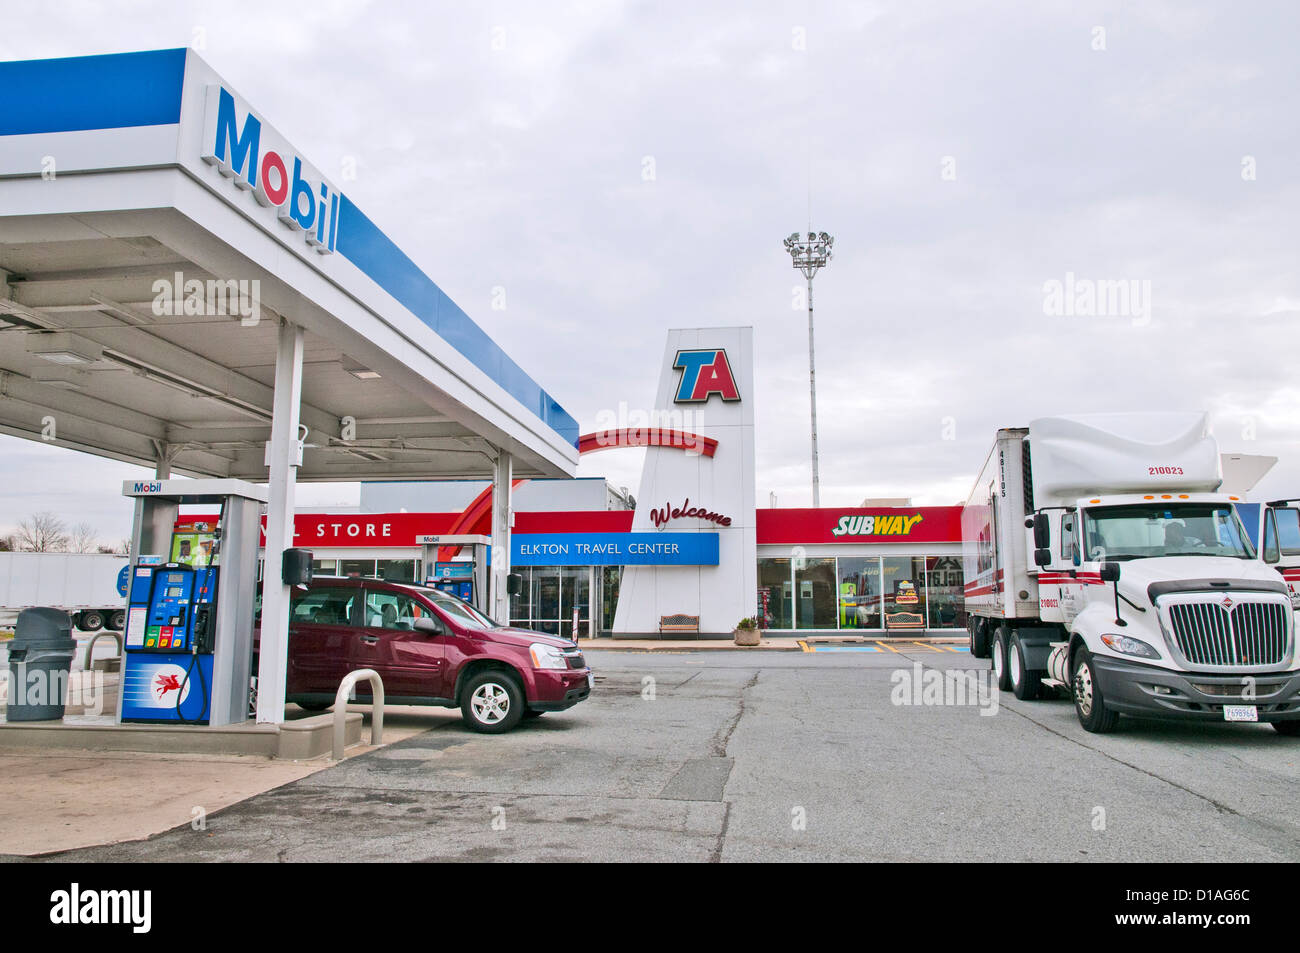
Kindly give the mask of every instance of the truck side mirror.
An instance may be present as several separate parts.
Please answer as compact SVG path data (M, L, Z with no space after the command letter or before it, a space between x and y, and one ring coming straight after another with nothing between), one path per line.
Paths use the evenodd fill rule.
M1119 581L1121 573L1119 562L1108 562L1102 562L1100 570L1100 577L1103 582L1116 583Z
M1034 559L1037 566L1042 567L1049 565L1052 561L1052 557L1050 548L1043 547L1041 548L1036 548L1034 552Z
M1036 548L1046 549L1050 547L1050 525L1048 515L1044 513L1036 513L1033 518L1034 543Z

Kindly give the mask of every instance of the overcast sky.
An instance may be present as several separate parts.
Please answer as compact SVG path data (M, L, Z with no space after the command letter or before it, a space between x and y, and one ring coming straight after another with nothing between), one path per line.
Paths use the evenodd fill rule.
M835 235L835 260L815 279L822 505L852 505L866 496L908 496L918 503L951 503L965 496L995 430L1053 412L1207 409L1224 449L1281 456L1261 494L1300 495L1300 386L1292 377L1300 299L1300 75L1295 48L1300 19L1294 2L772 3L224 3L8 4L0 56L10 60L190 45L390 235L589 430L600 410L651 403L667 327L743 324L755 326L758 504L810 505L807 327L783 237L809 227ZM40 508L94 524L106 541L129 534L119 481L143 470L0 436L0 530ZM1049 282L1134 282L1126 315L1053 313ZM639 452L594 454L578 471L637 488ZM301 488L300 505L356 502L355 486ZM504 288L506 309L492 310L493 288Z

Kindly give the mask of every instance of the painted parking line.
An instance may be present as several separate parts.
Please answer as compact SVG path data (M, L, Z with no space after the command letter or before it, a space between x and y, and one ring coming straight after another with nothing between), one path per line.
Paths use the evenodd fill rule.
M796 640L803 653L860 652L877 653L885 650L897 654L910 650L903 648L896 648L895 645L903 646L910 645L926 649L933 652L949 652L969 655L969 649L964 647L956 647L942 644L934 645L911 640L892 644L882 641L876 641L870 644L858 644L850 645L838 644L832 645L811 643L805 640Z

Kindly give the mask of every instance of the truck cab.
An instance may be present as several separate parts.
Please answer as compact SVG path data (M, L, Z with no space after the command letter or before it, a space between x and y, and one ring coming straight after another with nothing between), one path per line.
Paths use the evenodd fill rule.
M1300 510L1273 503L1263 509L1259 525L1248 527L1240 514L1248 506L1238 493L1222 492L1223 469L1204 415L1150 415L1044 418L1023 429L1000 431L988 489L977 485L968 503L972 533L967 541L967 610L982 616L972 629L972 654L991 654L1000 686L1027 700L1042 696L1044 686L1061 688L1073 697L1081 726L1096 733L1114 729L1121 714L1184 720L1269 722L1284 735L1300 735L1300 666L1296 646L1296 592L1300 587ZM1014 580L1014 596L999 583L1002 576Z

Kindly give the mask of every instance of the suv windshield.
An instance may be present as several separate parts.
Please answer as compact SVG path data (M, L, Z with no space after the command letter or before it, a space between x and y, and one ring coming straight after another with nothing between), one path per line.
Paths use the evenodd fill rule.
M425 593L426 595L438 609L455 619L461 624L476 628L487 629L498 628L498 624L490 619L468 604L454 597L442 592Z
M1206 503L1154 504L1091 508L1084 511L1084 531L1085 551L1089 560L1119 560L1171 556L1213 556L1253 559L1254 551L1232 506L1228 504Z

